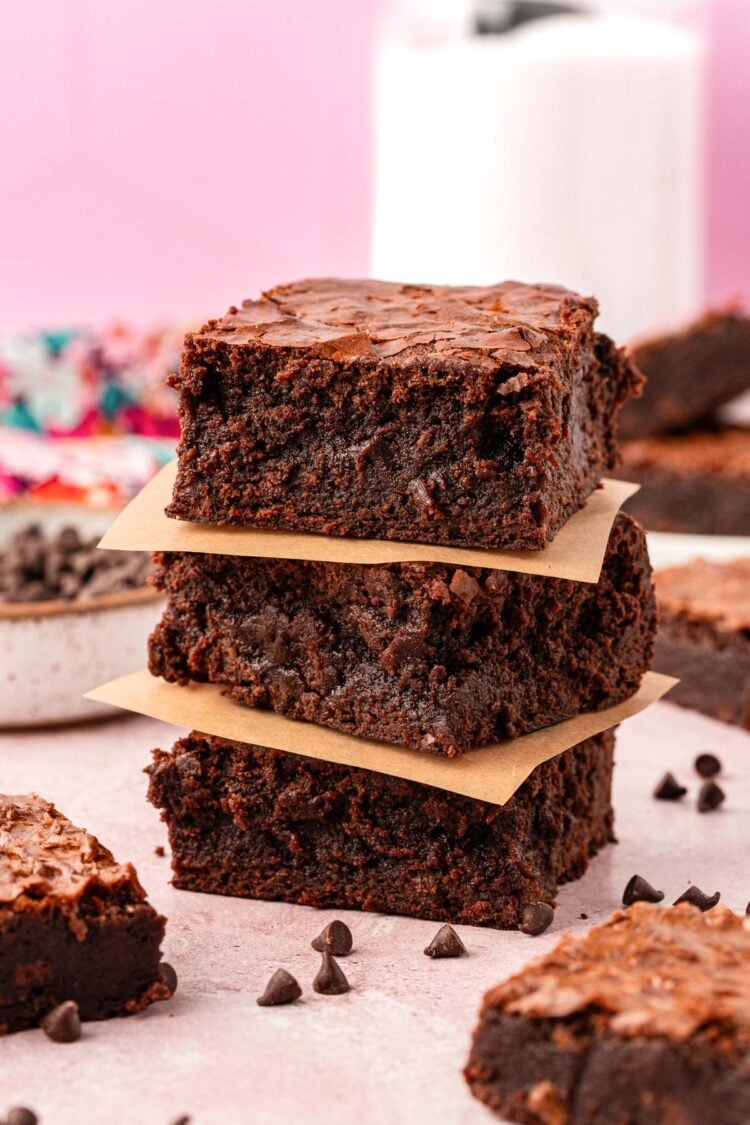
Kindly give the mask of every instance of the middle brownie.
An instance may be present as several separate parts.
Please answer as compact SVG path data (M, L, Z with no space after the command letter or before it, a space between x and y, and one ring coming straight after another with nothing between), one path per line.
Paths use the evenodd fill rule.
M149 641L149 670L170 681L205 681L222 685L235 700L354 734L453 757L477 746L526 733L589 711L611 706L634 694L651 661L656 623L655 601L643 529L630 517L619 515L613 527L599 583L589 584L479 568L462 569L442 564L351 565L186 553L158 554L155 584L168 595L167 609Z

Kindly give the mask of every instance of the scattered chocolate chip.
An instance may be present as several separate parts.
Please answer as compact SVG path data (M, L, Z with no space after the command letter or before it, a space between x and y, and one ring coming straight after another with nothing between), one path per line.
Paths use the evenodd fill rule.
M681 799L687 792L687 788L679 783L671 772L666 772L655 789L653 794L656 799L673 801Z
M42 1028L49 1039L59 1043L69 1043L80 1039L82 1028L76 1001L67 1001L57 1006L44 1017L41 1023Z
M582 920L588 920L589 916L587 913L582 912L578 917Z
M703 912L705 912L716 906L720 898L720 892L716 892L711 897L705 894L697 886L693 885L680 895L673 905L677 905L683 902L687 902L697 907Z
M154 852L155 855L160 858L165 856L165 849L163 845L159 845L155 847Z
M745 912L746 915L750 915L750 901L749 901L746 907Z
M523 909L521 922L518 929L523 932L532 936L537 936L546 930L551 924L554 918L554 911L548 903L542 902L534 902L526 905Z
M25 1107L13 1107L7 1114L5 1121L5 1125L37 1125L39 1119L34 1111Z
M712 778L721 772L721 762L716 756L710 753L702 753L696 757L694 764L694 768L701 777L706 778Z
M702 785L698 796L697 805L698 811L702 813L713 811L719 807L725 799L725 793L716 782L709 780Z
M437 959L459 957L466 953L466 947L456 931L449 925L445 924L440 928L424 951L427 956Z
M302 995L302 991L296 979L284 969L280 968L276 970L270 979L263 993L256 1001L259 1006L276 1006L290 1003L296 1000Z
M342 921L334 920L325 927L321 932L311 943L312 948L318 952L327 952L338 957L347 955L352 951L353 941L350 929Z
M636 874L631 877L624 890L622 900L623 905L627 907L639 902L658 903L664 899L664 892L656 889L642 876Z
M176 972L172 965L166 962L161 962L159 966L159 975L162 982L169 990L173 995L176 991L178 986L178 977Z
M313 981L313 988L315 992L325 995L336 995L348 992L350 987L346 977L339 965L327 951L323 951L321 965Z
M190 1125L192 1118L188 1115L182 1115L172 1121L171 1125Z

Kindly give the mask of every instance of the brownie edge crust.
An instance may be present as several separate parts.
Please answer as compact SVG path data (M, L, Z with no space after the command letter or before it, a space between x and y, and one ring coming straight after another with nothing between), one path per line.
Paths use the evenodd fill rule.
M615 731L606 731L538 767L503 807L391 776L194 733L178 741L171 752L155 751L150 773L149 797L167 823L173 856L174 885L185 889L329 908L358 909L500 928L516 928L525 903L554 900L558 884L580 877L597 851L613 838L610 795Z
M187 335L180 370L169 382L178 390L181 431L177 478L168 515L200 523L242 525L334 535L480 547L536 550L543 547L615 465L617 416L625 400L640 389L643 378L607 337L593 331L597 302L558 287L507 282L486 288L413 286L380 282L319 279L279 287Z
M672 908L639 903L579 938L566 934L549 953L485 995L465 1074L474 1095L503 1117L527 1125L706 1125L710 1120L726 1125L746 1125L750 1118L750 923L721 906L703 914L687 902Z
M150 905L131 865L119 865L95 837L76 827L47 802L34 795L20 797L0 796L0 1035L37 1026L48 1012L65 1001L76 1001L83 1021L138 1012L154 1001L169 999L173 990L159 968L165 921Z

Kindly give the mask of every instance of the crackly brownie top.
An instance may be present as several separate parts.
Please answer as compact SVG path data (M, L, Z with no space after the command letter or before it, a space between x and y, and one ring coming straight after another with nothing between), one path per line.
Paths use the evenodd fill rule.
M695 475L708 473L729 479L750 477L750 428L728 427L717 431L698 431L683 435L654 437L625 442L622 446L623 461L626 466L660 469L681 474Z
M236 346L256 342L268 347L310 350L340 361L369 358L404 364L414 360L468 362L478 367L506 363L528 368L574 345L582 333L589 331L599 308L594 298L585 298L556 285L528 285L510 280L490 287L455 287L399 284L370 280L315 279L277 287L255 301L247 300L240 309L233 307L223 319L211 321L192 339L220 340Z
M112 855L95 837L76 827L51 804L36 795L19 796L0 795L0 906L16 903L23 897L35 900L46 898L70 902L76 902L92 884L109 889L128 887L131 900L142 900L145 895L130 864L122 865L116 863Z
M585 1011L598 1013L607 1019L609 1030L624 1037L665 1037L678 1042L686 1040L700 1029L716 1025L750 1045L750 918L741 917L721 906L704 913L686 903L671 908L638 903L626 911L617 911L610 919L581 938L566 934L551 952L487 994L485 1003L509 1013L536 1019L563 1019Z
M691 620L708 622L728 631L750 630L750 558L743 558L723 563L712 562L698 558L686 564L660 570L654 575L660 608L671 616L683 616Z

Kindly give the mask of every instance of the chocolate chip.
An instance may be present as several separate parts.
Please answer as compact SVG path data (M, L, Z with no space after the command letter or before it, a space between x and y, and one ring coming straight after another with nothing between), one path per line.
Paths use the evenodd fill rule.
M71 600L112 593L145 585L152 566L148 552L96 551L96 538L84 542L74 528L64 528L58 535L46 535L39 527L29 526L20 530L6 548L0 551L0 601L15 603L48 601L58 599Z
M694 768L701 777L708 778L712 778L721 772L721 762L716 756L710 753L702 753L696 757L694 764Z
M661 902L664 898L664 892L655 889L649 882L639 875L635 874L631 878L627 884L623 893L622 901L623 905L627 907L637 902L641 901L651 903L656 903Z
M697 907L700 911L705 912L716 906L720 898L720 892L716 891L714 895L708 896L696 886L692 885L672 904L675 906L683 902L687 902Z
M163 845L159 845L155 847L154 852L155 855L160 858L165 856L165 849Z
M34 1111L25 1107L13 1107L7 1114L5 1121L5 1125L37 1125L39 1119Z
M176 992L178 985L178 977L176 972L172 965L166 962L161 962L159 966L159 975L162 982L169 990L172 995Z
M296 979L283 968L279 968L272 975L263 993L256 1001L259 1006L276 1006L291 1003L296 1000L302 995L302 991Z
M750 901L749 901L746 907L745 912L746 915L750 915Z
M312 948L318 952L327 952L338 957L347 955L352 951L353 941L351 931L344 923L338 920L334 920L325 927L321 932L311 943Z
M523 909L521 922L518 927L519 930L532 936L537 936L546 930L551 924L554 918L554 911L548 903L542 902L535 902L526 905Z
M42 1028L49 1039L59 1043L69 1043L80 1039L82 1028L76 1001L67 1001L57 1006L44 1017L41 1023Z
M424 951L427 956L437 959L459 957L466 953L465 945L454 929L450 925L446 924L440 928Z
M719 807L725 799L725 793L718 784L711 780L708 780L702 785L698 796L697 805L698 811L702 813L713 811Z
M581 920L588 920L589 916L586 912L582 912L579 916Z
M666 772L655 789L653 794L656 799L673 801L681 799L687 792L687 788L678 783L672 772Z
M315 992L325 995L336 995L348 992L350 987L345 975L336 961L327 951L323 951L321 965L313 981L313 988Z
M192 1118L188 1115L181 1115L172 1121L171 1125L190 1125Z

